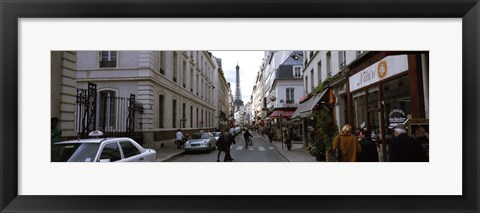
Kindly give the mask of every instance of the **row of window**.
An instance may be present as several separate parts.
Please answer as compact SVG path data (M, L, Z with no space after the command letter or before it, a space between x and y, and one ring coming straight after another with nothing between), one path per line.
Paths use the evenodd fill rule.
M190 58L192 66L190 66L190 91L209 103L213 103L213 86L209 86L208 81L209 79L213 79L213 68L208 66L207 67L207 62L201 54L201 51L189 51ZM181 60L182 70L182 87L187 89L187 76L188 64L186 60ZM179 61L177 54L177 52L173 52L173 69L175 74L174 78L174 82L177 82L177 76L176 78L177 68L177 61ZM160 56L162 59L161 66L166 64L165 60L167 52L161 51ZM195 66L201 72L195 74ZM206 78L201 78L203 74ZM196 88L193 83L196 82ZM194 82L193 78L196 77Z
M196 65L203 74L198 74L200 73L195 74L194 70L194 66L191 66L190 71L190 92L195 93L199 97L205 100L210 103L213 103L213 86L208 85L208 79L213 79L213 68L207 66L207 62L201 54L201 51L189 51L191 60L195 57L196 59ZM179 57L177 52L173 51L165 52L167 51L161 51L158 53L159 69L159 73L164 75L167 68L167 53L172 53L173 55L172 67L173 73L172 80L177 83L178 83L179 78L177 74ZM100 51L100 62L99 64L100 68L113 68L117 67L117 51ZM187 88L187 60L182 60L182 75L183 73L182 84L183 88ZM200 75L205 75L207 79L205 79ZM193 86L196 81L196 88ZM194 76L196 80L194 81Z
M326 74L327 78L332 77L332 51L327 51L325 57L325 62ZM305 76L305 80L304 83L305 87L305 91L307 91L308 85L310 85L310 91L313 91L314 85L314 68L310 68L310 83L309 80L309 76ZM347 55L347 51L338 51L338 61L339 69L341 70L347 65L346 61ZM320 83L323 81L321 73L322 73L322 60L320 60L317 64L317 70L318 82ZM304 62L306 63L307 65L310 60L312 60L316 52L314 51L309 51L308 53L309 55L308 60ZM355 51L355 56L357 57L364 53L364 51ZM306 69L305 72L307 72Z
M196 114L195 120L197 121L194 126L194 109L193 105L190 105L190 109L189 118L187 118L187 107L186 103L182 103L181 112L182 115L181 118L178 118L177 113L177 100L174 99L172 102L172 128L178 128L177 123L179 121L182 128L186 128L187 121L189 121L189 128L200 128L213 126L213 113L206 110L200 109L197 106L195 109L196 111L195 116ZM164 124L166 119L165 106L165 95L159 95L159 99L158 128L165 128Z

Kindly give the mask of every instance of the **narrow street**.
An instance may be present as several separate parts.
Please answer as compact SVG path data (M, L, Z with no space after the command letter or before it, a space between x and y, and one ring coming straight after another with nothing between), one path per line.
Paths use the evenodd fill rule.
M285 162L287 161L276 149L273 144L266 142L258 136L254 135L252 139L253 141L253 147L249 146L248 148L245 148L245 142L244 138L240 133L235 139L236 143L231 146L231 155L234 160L231 162ZM205 152L193 153L184 153L173 158L168 161L171 162L216 162L218 151L219 150L215 150L209 153ZM224 162L223 161L224 155L223 151L220 156L220 161Z

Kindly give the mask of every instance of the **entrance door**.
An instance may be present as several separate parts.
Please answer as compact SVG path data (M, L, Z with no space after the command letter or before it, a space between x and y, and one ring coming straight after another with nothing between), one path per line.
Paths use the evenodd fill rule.
M381 125L381 121L380 120L381 116L379 115L380 111L380 99L379 86L375 86L367 89L367 115L368 119L367 128L372 131L372 133L378 134L382 132L380 130Z
M382 120L381 99L381 95L379 90L380 86L375 86L367 89L367 119L368 117L367 127L371 132L371 137L373 142L377 145L377 149L379 152L379 160L382 161L383 155L386 151L384 148L385 144L382 135L384 135L384 131L382 126L384 126Z
M406 120L412 116L411 102L411 98L410 94L408 77L404 76L387 82L382 85L383 90L382 91L383 100L384 122L385 140L387 140L393 136L393 128L399 124L403 124Z

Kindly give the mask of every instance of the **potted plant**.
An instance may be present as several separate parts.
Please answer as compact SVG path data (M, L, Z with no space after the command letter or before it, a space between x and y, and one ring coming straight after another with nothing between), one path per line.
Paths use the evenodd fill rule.
M313 114L316 120L315 126L316 125L315 131L311 133L315 135L310 141L309 152L311 155L316 157L317 161L325 161L331 159L327 159L327 155L332 146L334 137L338 134L336 125L334 123L330 111L332 110L327 107L323 107L317 111Z
M316 161L326 161L326 159L324 147L322 142L320 141L318 141L312 140L316 142L314 142L310 143L310 145L308 149L310 154L316 158Z

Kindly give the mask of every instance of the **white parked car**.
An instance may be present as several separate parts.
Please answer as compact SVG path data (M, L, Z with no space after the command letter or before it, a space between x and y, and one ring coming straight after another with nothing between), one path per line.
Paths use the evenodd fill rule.
M156 161L156 151L152 149L145 149L135 141L133 139L124 137L118 138L102 138L98 137L96 138L91 138L58 142L52 145L52 162L151 162Z

